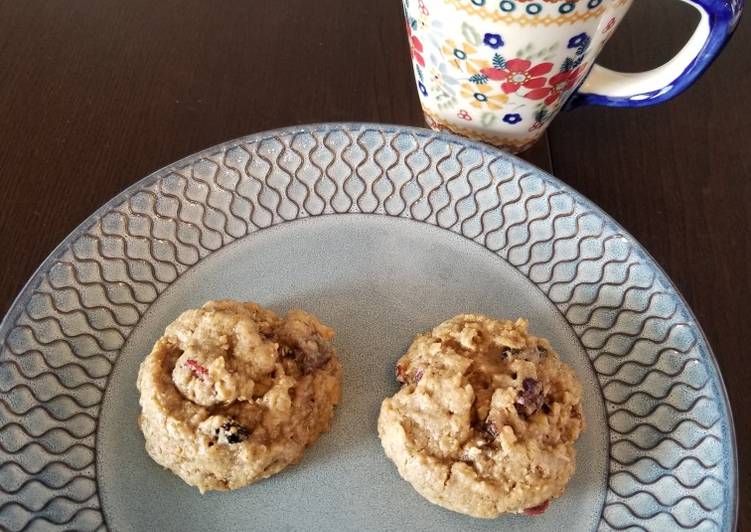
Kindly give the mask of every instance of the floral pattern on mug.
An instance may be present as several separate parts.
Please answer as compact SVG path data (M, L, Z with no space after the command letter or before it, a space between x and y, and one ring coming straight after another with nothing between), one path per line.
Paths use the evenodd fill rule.
M469 101L469 105L477 109L491 110L496 111L502 109L507 102L509 98L506 94L493 88L489 85L478 85L470 83L464 83L461 87L460 96Z
M408 37L418 91L431 127L450 128L455 121L474 122L468 131L479 130L490 133L501 130L507 139L513 138L517 144L528 143L537 136L584 79L597 54L617 23L617 18L611 15L598 20L603 10L592 13L593 24L580 22L570 17L572 22L555 30L535 33L544 36L523 41L518 38L527 31L505 23L500 24L472 12L452 18L441 5L424 0L404 0ZM569 6L572 2L546 0L544 9L549 19L564 15L557 4ZM507 9L516 4L520 16L532 4L523 0L502 3ZM566 17L590 9L565 7Z
M427 82L428 88L436 102L436 104L441 111L453 107L457 104L457 93L459 88L460 82L455 76L450 66L445 62L431 54L430 59L431 65L427 73Z
M478 72L482 67L483 63L481 58L477 55L478 49L468 42L457 42L452 39L447 39L444 44L442 50L444 57L449 63L454 65L458 70L464 73L470 73Z
M584 71L583 65L579 65L576 69L563 71L551 77L547 81L547 86L536 88L525 95L526 98L537 100L544 99L545 105L552 105L557 102L560 98L576 85Z
M414 61L422 67L426 65L422 54L424 49L423 45L419 38L413 33L412 28L409 23L407 26L407 30L411 52L412 57Z
M503 45L502 37L498 34L480 32L465 24L465 36L475 36L479 40L482 34L482 48L466 41L458 42L452 39L445 40L441 50L442 59L458 71L453 77L463 81L459 97L473 108L488 111L501 111L509 100L508 95L514 95L529 100L542 100L546 106L557 106L572 92L586 71L583 61L591 43L591 37L583 31L568 38L568 48L573 50L573 55L567 56L554 74L555 63L545 60L551 49L536 50L531 42L522 51L521 56L508 59L496 51ZM514 125L523 120L503 121L507 124ZM436 89L450 92L436 83ZM487 50L494 51L489 57ZM464 113L471 112L464 108Z
M490 80L497 81L501 81L501 89L507 94L516 93L520 87L532 89L539 88L545 85L546 80L543 76L551 71L553 67L553 63L545 62L534 65L529 60L523 59L512 59L507 62L497 55L492 62L502 68L497 67L482 69L481 74Z
M503 118L503 122L513 125L518 123L522 121L522 118L520 114L516 113L507 113Z
M493 49L497 49L504 45L504 42L500 34L494 33L485 33L483 40L483 43L487 46Z

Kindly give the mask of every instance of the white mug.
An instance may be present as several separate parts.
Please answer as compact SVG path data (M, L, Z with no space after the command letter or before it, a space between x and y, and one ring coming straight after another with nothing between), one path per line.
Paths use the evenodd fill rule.
M702 16L697 29L682 50L663 67L637 74L619 73L594 64L595 59L633 3L629 0L404 0L408 36L417 87L427 124L434 129L445 130L489 143L513 152L523 151L536 141L561 108L585 104L631 107L655 104L675 96L695 81L716 56L737 25L743 6L743 0L682 0L697 8Z

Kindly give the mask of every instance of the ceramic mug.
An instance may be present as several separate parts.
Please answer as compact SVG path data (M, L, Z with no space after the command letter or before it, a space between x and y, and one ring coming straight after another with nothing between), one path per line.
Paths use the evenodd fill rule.
M695 81L719 52L737 25L744 0L683 0L701 12L701 19L692 37L679 53L663 66L647 72L631 74L616 72L594 64L595 59L631 6L632 0L403 0L408 36L418 91L427 124L434 129L445 130L489 143L513 152L523 151L535 142L561 108L589 104L623 107L637 107L659 103L677 95Z

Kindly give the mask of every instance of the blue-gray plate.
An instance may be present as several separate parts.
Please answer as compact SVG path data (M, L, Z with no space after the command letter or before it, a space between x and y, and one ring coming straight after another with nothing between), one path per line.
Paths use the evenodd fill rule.
M698 323L665 274L631 236L589 201L559 181L516 157L457 137L412 128L367 124L333 124L289 128L245 137L199 153L148 176L99 209L54 251L26 285L0 327L0 529L18 530L462 530L732 530L736 519L737 469L732 418L717 365ZM463 311L506 317L526 316L534 333L548 338L583 381L587 428L577 444L579 467L566 492L540 517L511 516L481 521L427 503L401 478L381 450L375 427L381 399L397 390L392 368L415 334ZM343 397L330 431L306 452L302 462L265 481L232 492L200 494L147 457L138 427L137 368L165 326L183 310L218 298L253 300L281 311L296 306L310 310L337 330L336 345L344 367Z

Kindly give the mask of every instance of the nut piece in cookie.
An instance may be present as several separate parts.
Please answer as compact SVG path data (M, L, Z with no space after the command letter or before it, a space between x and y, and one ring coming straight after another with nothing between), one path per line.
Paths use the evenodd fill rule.
M141 414L138 421L145 438L146 450L153 459L202 491L235 489L267 477L300 460L305 448L328 430L341 393L341 368L331 341L335 332L302 310L292 310L283 318L257 304L223 300L208 302L200 308L184 312L170 325L141 365L137 385L140 395Z
M581 386L572 370L561 361L547 340L528 334L526 320L509 321L467 314L457 316L438 325L432 331L418 336L396 365L396 378L403 385L395 395L383 401L378 422L378 430L385 453L396 465L400 475L429 501L454 511L477 517L492 518L507 512L538 515L546 510L550 500L561 496L576 467L574 443L583 429Z

